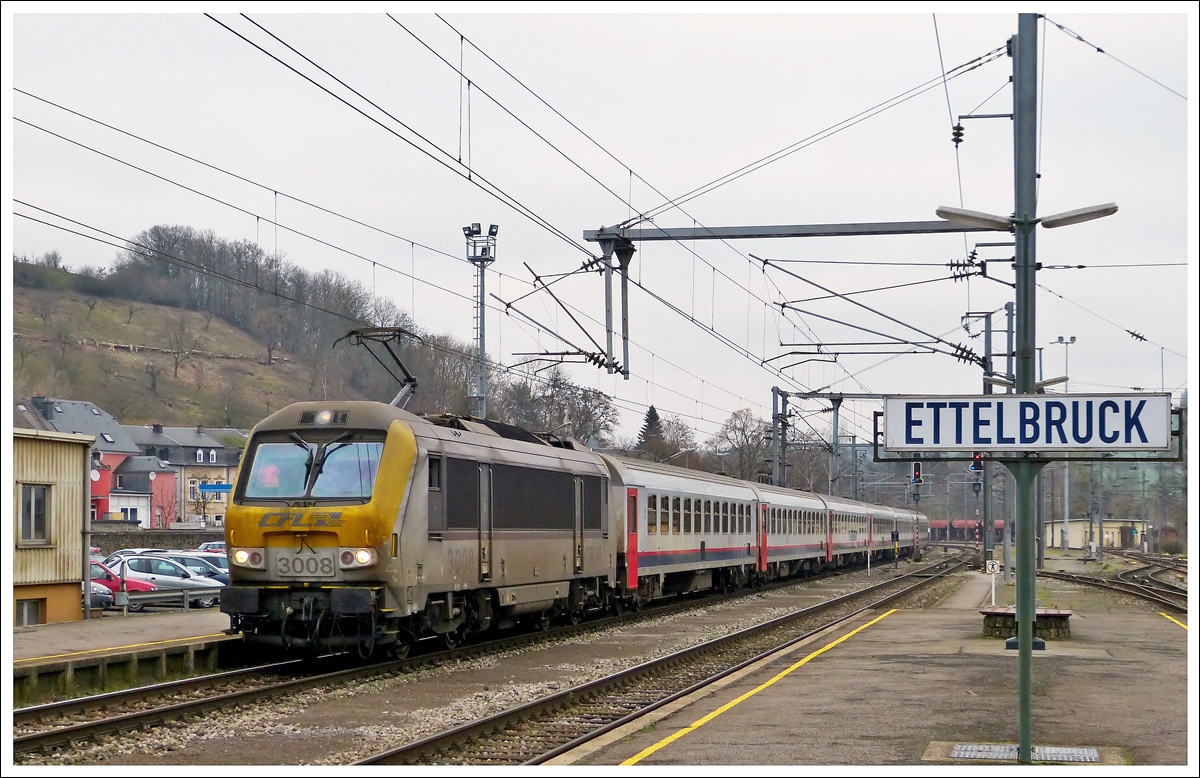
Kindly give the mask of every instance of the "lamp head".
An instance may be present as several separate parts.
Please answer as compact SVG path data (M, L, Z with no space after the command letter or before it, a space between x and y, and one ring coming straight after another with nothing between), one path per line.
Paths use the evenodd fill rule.
M498 225L494 224L489 226L488 235L491 237L495 237L498 233Z

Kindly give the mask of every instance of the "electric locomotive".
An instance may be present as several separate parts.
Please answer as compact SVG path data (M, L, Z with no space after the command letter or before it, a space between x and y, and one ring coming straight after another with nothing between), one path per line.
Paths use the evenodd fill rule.
M608 543L607 471L598 457L567 442L555 446L522 429L492 421L415 415L395 406L375 402L305 403L289 405L258 424L249 440L225 520L232 584L222 592L221 609L249 642L322 652L353 649L366 656L379 649L402 655L420 638L437 637L452 647L469 634L526 620L545 628L554 617L582 618L588 611L608 607L616 561Z

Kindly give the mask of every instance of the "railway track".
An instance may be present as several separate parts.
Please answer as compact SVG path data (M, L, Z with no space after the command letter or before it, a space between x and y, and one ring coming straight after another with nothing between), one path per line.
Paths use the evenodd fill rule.
M1126 594L1145 600L1153 604L1178 612L1187 613L1187 593L1173 591L1159 587L1125 581L1118 577L1117 579L1077 574L1046 571L1040 571L1036 574L1041 577L1086 584L1100 587Z
M870 609L898 600L964 565L960 559L945 560L923 569L732 634L447 731L373 755L355 764L462 765L522 765L543 763L594 738L714 682L746 666Z
M540 632L515 634L445 650L419 652L402 659L328 670L328 664L314 673L312 661L295 660L31 707L14 710L14 754L25 754L66 748L104 736L158 725L266 699L276 699L320 686L344 684L367 679L412 672L421 668L498 651L572 637L613 626L663 616L841 575L843 570L817 576L773 582L762 587L720 595L673 600L618 617L607 616Z
M1187 561L1171 557L1154 554L1145 554L1140 552L1128 550L1117 550L1112 553L1125 558L1163 568L1167 568L1186 575L1188 571Z

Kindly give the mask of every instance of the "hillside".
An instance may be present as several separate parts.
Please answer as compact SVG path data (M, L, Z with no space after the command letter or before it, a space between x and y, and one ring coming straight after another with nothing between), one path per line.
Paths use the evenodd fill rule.
M269 365L267 350L261 341L217 318L177 308L111 298L87 297L76 292L16 287L14 291L14 341L13 378L16 398L37 394L92 401L127 424L195 425L248 427L290 402L327 397L357 397L350 387L339 381L335 392L323 370L299 362L276 348Z

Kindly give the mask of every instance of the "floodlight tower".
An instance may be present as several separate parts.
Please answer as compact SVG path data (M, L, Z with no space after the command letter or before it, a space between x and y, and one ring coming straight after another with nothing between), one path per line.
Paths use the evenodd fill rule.
M485 301L485 269L495 260L496 237L498 233L498 225L491 224L486 235L482 234L481 223L473 223L462 228L466 240L467 258L477 269L475 290L476 296L476 305L475 328L477 351L477 367L475 389L471 396L472 404L472 415L478 418L487 418L486 399Z

